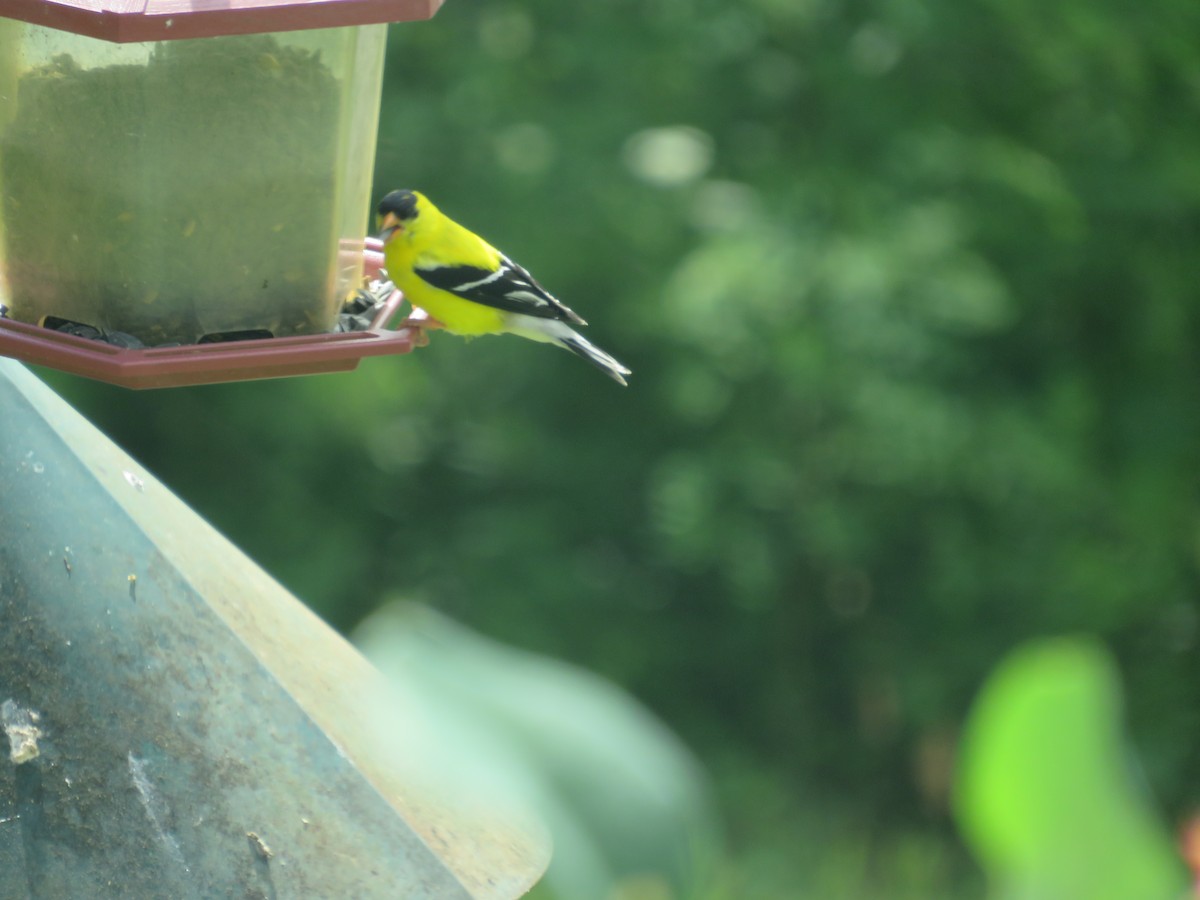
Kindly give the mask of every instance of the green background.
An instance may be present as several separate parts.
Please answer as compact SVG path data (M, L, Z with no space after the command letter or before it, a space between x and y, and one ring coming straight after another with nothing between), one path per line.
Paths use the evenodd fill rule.
M391 29L375 188L415 187L505 250L592 323L587 335L635 370L625 391L569 355L509 337L466 342L442 334L412 356L368 361L351 374L139 394L54 375L59 390L287 586L343 630L394 598L424 603L492 638L587 667L632 692L691 747L711 779L727 852L702 891L728 897L910 898L983 896L984 878L954 830L951 789L957 739L973 697L1001 656L1030 636L1095 633L1114 652L1143 783L1169 826L1200 800L1198 615L1200 400L1200 6L1173 0L1148 8L1112 1L795 0L451 3L431 21Z

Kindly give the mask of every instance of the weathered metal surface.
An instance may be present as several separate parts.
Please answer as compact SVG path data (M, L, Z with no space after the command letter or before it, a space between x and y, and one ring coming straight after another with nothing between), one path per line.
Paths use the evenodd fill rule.
M550 853L543 834L504 811L469 808L432 788L447 777L383 738L402 716L378 674L357 652L19 364L0 359L0 735L0 836L0 898L118 897L125 898L423 898L516 897L528 889L545 868Z

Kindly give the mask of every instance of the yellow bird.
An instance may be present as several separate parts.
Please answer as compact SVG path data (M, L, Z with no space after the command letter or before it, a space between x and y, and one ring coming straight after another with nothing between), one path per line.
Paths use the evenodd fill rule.
M587 325L583 319L545 290L527 271L477 235L450 219L418 191L398 190L387 194L379 204L377 221L389 276L413 306L424 310L432 319L424 327L441 327L454 334L466 336L507 333L563 347L591 363L624 386L630 370L570 327Z

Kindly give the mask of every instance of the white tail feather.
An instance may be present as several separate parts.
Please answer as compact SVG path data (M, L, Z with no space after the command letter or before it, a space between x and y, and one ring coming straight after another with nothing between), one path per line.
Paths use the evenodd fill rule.
M551 343L568 350L586 360L622 385L628 386L624 376L632 374L630 369L589 341L562 321L515 314L509 317L508 330L512 333L536 341Z

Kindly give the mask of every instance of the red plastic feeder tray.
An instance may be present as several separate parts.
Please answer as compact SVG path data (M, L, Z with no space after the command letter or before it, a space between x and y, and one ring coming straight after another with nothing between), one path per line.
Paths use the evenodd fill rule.
M369 328L358 331L138 349L126 349L99 341L0 317L0 354L36 365L42 365L132 389L173 387L354 370L363 357L411 352L416 340L416 328L404 327L392 331L386 326L396 318L404 299L400 291L394 291L375 314ZM367 239L363 267L368 276L377 275L382 263L378 240ZM424 316L418 311L413 318Z
M276 338L139 350L124 349L87 339L7 320L0 320L0 354L133 389L173 387L353 370L363 357L409 352L414 344L410 328L393 331L379 328L347 333Z

